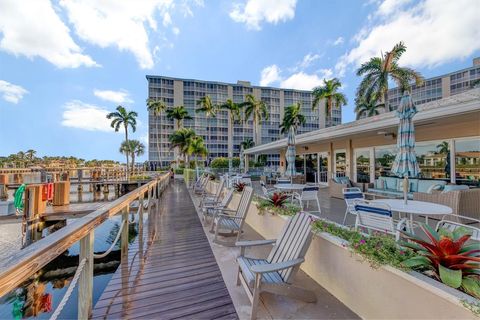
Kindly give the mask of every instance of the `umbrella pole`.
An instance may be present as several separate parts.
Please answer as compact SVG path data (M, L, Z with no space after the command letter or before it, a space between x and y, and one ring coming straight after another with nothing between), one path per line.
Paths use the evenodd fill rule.
M409 181L408 177L404 177L403 184L404 201L404 204L407 205L408 201L408 195Z

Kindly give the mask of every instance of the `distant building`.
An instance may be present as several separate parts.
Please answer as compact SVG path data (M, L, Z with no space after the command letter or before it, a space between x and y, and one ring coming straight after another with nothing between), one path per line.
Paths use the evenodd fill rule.
M216 105L231 99L237 103L244 102L246 95L250 94L265 102L269 110L269 119L261 122L259 140L256 145L272 142L284 137L280 132L280 125L286 107L298 102L302 104L303 113L307 118L306 124L299 128L298 134L304 133L323 128L341 124L341 109L333 108L331 115L326 117L324 103L320 104L316 111L312 111L312 92L308 91L255 86L246 81L239 81L235 84L218 82L148 75L148 97L154 99L162 99L170 107L183 105L194 119L184 121L184 127L193 128L197 134L203 136L209 151L209 158L228 157L228 116L226 111L220 111L214 119L206 119L204 114L195 112L197 100L208 95ZM168 137L174 130L174 122L167 119L164 112L158 120L150 112L149 119L149 149L148 158L150 162L165 166L176 160L168 142ZM240 150L240 143L248 138L253 138L252 120L234 125L233 155L238 158ZM267 165L279 166L279 154L269 154L267 158ZM161 144L160 160L157 151L157 141Z
M412 85L412 98L417 105L452 96L466 91L472 88L475 82L480 79L480 57L473 59L473 65L468 68L452 72L448 74L426 79L423 85L419 87ZM400 102L402 95L402 91L399 87L388 90L389 104L392 110L396 110Z

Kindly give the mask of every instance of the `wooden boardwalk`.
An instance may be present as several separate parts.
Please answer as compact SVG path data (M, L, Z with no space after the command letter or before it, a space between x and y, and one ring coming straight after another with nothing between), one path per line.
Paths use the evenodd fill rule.
M144 235L130 246L128 255L116 271L94 308L92 319L132 319L136 318L149 319L175 319L179 318L200 319L238 319L236 312L213 254L187 189L183 183L173 183L165 192L160 201L159 212L151 215L139 232Z

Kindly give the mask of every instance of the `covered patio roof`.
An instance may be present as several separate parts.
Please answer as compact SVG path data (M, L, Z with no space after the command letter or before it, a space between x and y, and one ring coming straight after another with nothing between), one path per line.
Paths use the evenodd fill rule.
M356 135L381 131L396 128L399 121L395 112L389 112L380 115L358 120L332 127L325 128L299 135L296 138L296 144L300 146L315 143L325 142L340 138ZM418 113L414 119L415 125L425 125L430 123L435 120L444 119L460 115L478 113L474 115L480 119L480 88L476 88L466 92L442 99L434 101L418 106ZM245 154L266 154L279 152L287 147L287 139L285 138L273 142L261 145L245 150Z

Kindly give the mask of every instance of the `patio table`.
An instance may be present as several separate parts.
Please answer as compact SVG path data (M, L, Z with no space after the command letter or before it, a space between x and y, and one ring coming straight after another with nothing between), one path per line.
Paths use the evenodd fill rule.
M290 192L291 194L292 202L293 200L294 194L293 192L297 191L301 191L307 185L301 184L288 183L286 184L275 184L273 187L276 189L283 191Z
M378 203L382 203L386 204L390 206L391 210L396 212L408 214L409 216L411 230L413 230L413 215L425 215L425 222L428 223L428 216L442 216L452 214L453 210L447 206L428 202L412 200L408 200L407 204L405 204L403 199L377 199L370 202Z

